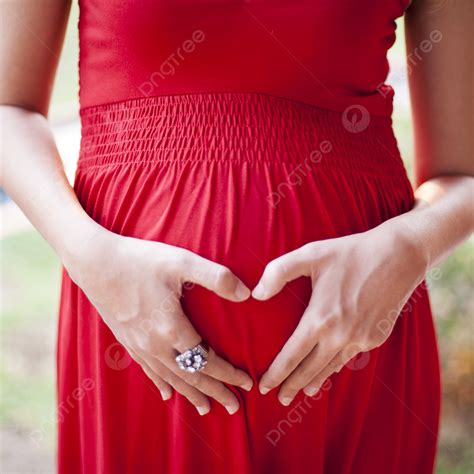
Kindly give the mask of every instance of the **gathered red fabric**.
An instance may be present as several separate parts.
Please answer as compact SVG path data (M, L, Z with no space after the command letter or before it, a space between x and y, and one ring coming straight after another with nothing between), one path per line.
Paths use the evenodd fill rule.
M412 208L415 199L391 127L391 89L383 83L387 74L386 51L393 41L395 19L403 13L407 1L240 1L224 0L128 2L81 0L80 55L82 141L74 187L82 206L98 223L118 234L180 246L228 267L252 289L269 261L306 243L365 231ZM440 394L437 344L426 286L420 284L405 307L387 341L378 348L358 356L330 378L314 398L300 393L288 408L278 403L276 389L267 394L230 387L241 402L239 411L231 416L215 401L208 415L201 417L186 399L177 393L165 403L154 385L119 345L91 303L63 271L58 343L58 409L68 408L59 421L59 472L64 473L252 473L428 473L433 471L438 429ZM200 334L219 354L258 380L294 330L312 293L309 279L299 277L269 301L228 302L199 286L185 287L182 300L184 310ZM173 56L174 74L161 67L178 46L185 48ZM69 401L79 388L82 395Z

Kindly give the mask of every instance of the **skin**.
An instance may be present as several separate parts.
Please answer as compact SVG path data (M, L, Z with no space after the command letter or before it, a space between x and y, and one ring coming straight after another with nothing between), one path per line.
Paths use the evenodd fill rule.
M0 86L0 116L2 135L1 162L1 185L55 250L71 278L83 290L114 334L157 387L165 400L171 398L173 388L186 397L202 415L210 410L210 397L222 404L231 415L239 409L238 399L223 382L249 390L254 382L247 373L231 365L211 350L207 365L201 373L190 374L180 370L174 359L177 354L199 343L201 339L185 315L179 302L182 286L186 282L196 283L231 301L242 301L250 297L250 290L227 268L179 247L117 235L100 226L85 213L67 179L46 118L52 86L71 3L59 0L1 2L0 15L4 18L0 48L1 81Z
M472 122L472 8L469 0L441 3L437 0L415 0L406 17L408 51L414 51L434 28L443 32L443 39L412 68L410 78L416 146L416 204L413 210L364 233L308 244L269 263L252 295L255 299L266 300L278 293L287 282L304 275L313 279L313 295L298 327L258 383L262 394L279 386L279 400L287 406L301 389L312 395L332 373L338 370L355 355L381 345L389 335L395 319L387 326L386 315L403 306L428 269L436 265L474 230L472 210L474 185ZM58 0L1 2L1 15L6 18L0 48L0 117L2 129L2 174L0 183L57 253L71 277L84 291L113 332L160 390L164 399L171 398L172 388L187 397L203 415L209 411L209 398L215 399L233 413L240 407L236 398L223 382L248 389L253 385L250 376L211 352L208 365L200 374L187 374L178 369L174 360L175 354L195 345L201 340L178 304L183 282L195 282L232 301L244 301L251 292L229 269L177 247L117 235L101 227L84 212L67 180L46 119L52 86L70 6L68 2ZM379 331L381 321L386 329Z
M414 289L422 280L427 270L438 264L474 230L473 205L474 196L473 83L473 3L469 0L444 1L434 0L414 0L405 17L408 56L412 57L433 30L440 30L443 38L427 53L418 53L416 62L411 61L409 81L412 104L415 140L416 204L410 212L389 220L372 230L359 234L308 244L269 263L253 293L254 299L267 300L280 291L287 282L304 275L311 278L313 287L312 297L299 325L258 383L262 394L280 386L278 396L282 404L289 405L299 391L314 395L329 376L338 371L356 354L378 347L387 339L397 319L386 316L401 309Z

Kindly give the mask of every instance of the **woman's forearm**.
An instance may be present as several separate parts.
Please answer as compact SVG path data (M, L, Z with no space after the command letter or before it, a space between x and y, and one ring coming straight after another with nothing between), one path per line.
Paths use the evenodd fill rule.
M418 243L418 248L425 256L427 267L436 265L474 230L473 202L474 198L473 125L472 105L473 101L473 75L472 62L465 59L472 57L472 1L460 0L440 7L438 0L417 0L412 2L405 16L407 54L411 56L422 45L430 45L432 50L415 64L410 64L409 81L413 120L415 152L414 168L416 181L419 186L416 191L417 202L413 210L387 222L388 226L394 225L401 236ZM433 34L437 37L437 42L432 42Z
M474 178L466 175L442 176L431 179L420 185L415 192L416 204L411 211L385 222L382 226L390 226L405 240L413 243L424 257L427 269L441 262L457 245L470 236L474 229L474 214L473 210L474 196Z
M47 120L43 115L17 107L4 105L0 107L0 122L2 139L1 152L1 185L22 210L27 217L53 248L63 261L70 259L76 254L86 241L92 237L99 227L87 214L81 206L67 178Z

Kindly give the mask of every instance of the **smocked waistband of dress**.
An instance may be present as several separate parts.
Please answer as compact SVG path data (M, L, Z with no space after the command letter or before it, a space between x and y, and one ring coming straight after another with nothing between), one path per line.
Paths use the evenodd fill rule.
M263 94L243 93L210 93L140 98L81 109L82 136L78 169L102 166L150 162L201 162L212 161L292 163L314 162L324 166L336 166L369 173L396 174L404 171L389 118L371 115L367 110L357 104L341 113L288 99Z

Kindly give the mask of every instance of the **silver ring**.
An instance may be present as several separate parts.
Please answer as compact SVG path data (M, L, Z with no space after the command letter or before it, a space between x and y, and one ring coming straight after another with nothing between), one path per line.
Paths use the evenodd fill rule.
M204 368L208 361L209 349L207 345L203 341L194 347L183 352L176 357L176 361L180 369L188 372L192 373L200 371Z

